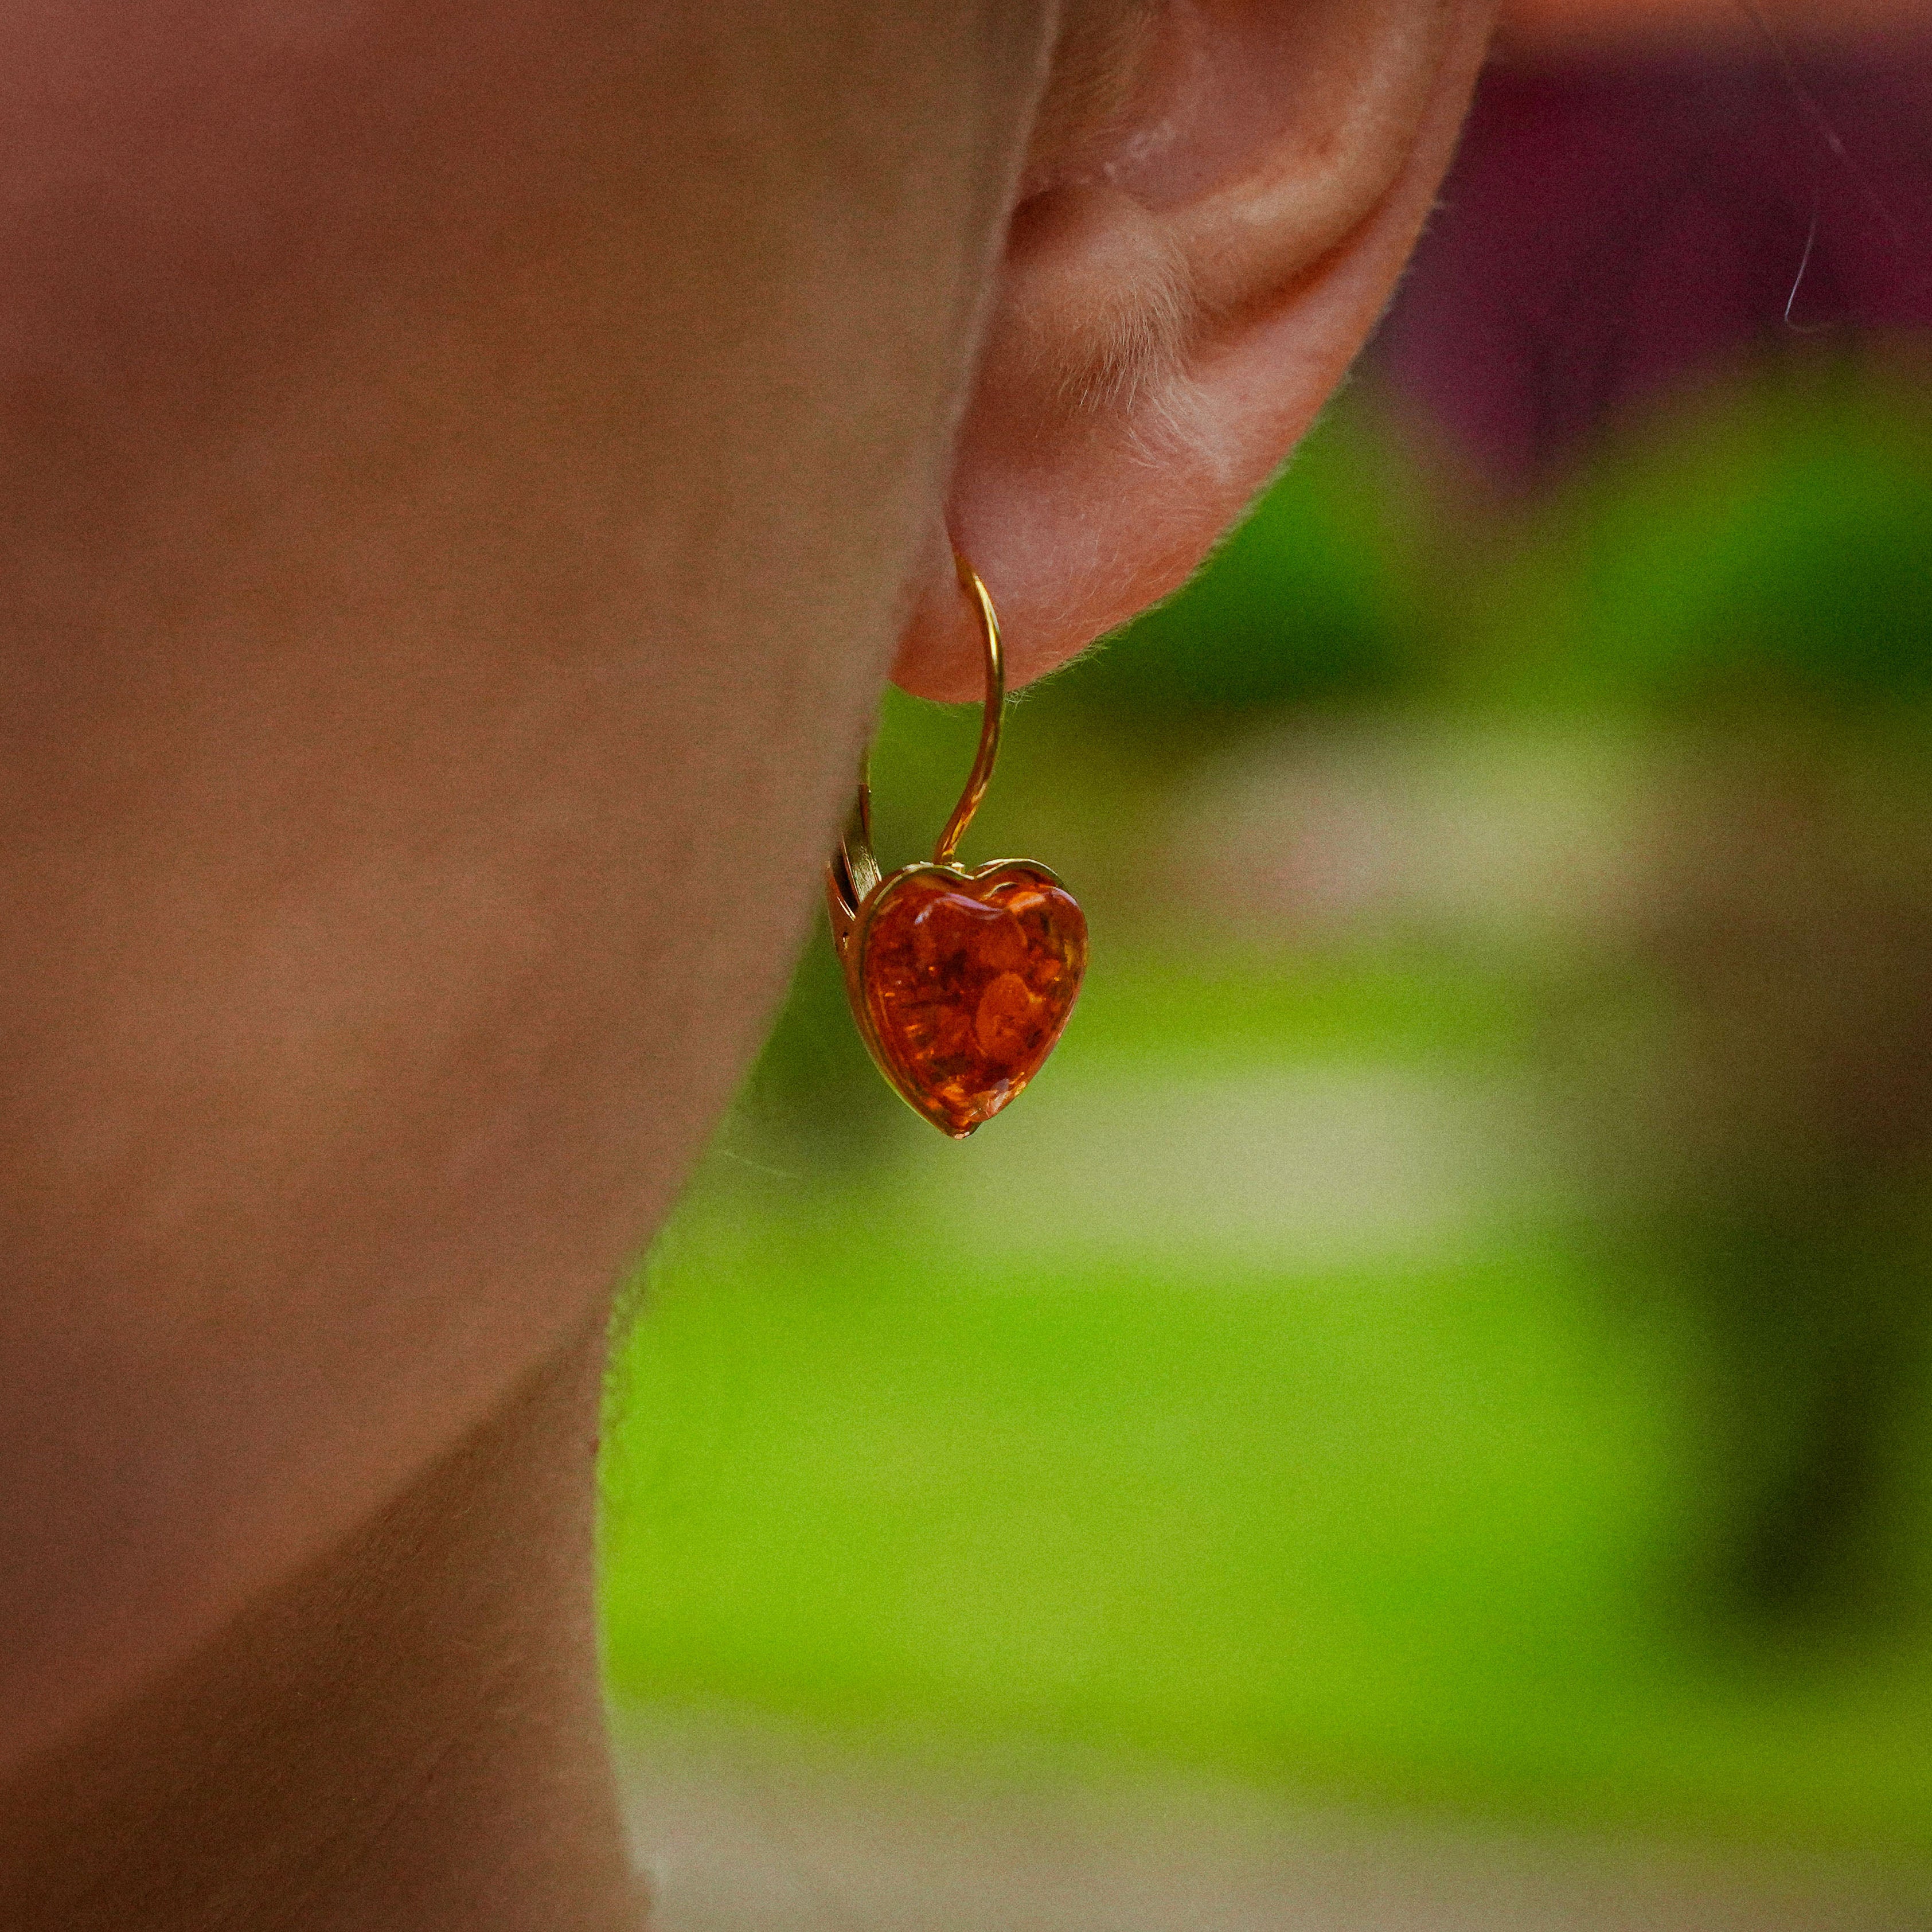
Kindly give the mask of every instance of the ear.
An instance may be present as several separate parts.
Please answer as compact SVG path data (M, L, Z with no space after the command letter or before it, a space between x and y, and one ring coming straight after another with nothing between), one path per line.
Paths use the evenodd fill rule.
M1490 35L1494 0L1157 0L1120 8L1096 28L1093 8L1071 10L1022 181L972 392L957 438L945 524L987 582L999 608L1015 682L1049 670L1182 583L1304 434L1375 323L1432 202ZM977 638L956 586L946 531L934 526L896 677L915 694L961 700L979 694Z

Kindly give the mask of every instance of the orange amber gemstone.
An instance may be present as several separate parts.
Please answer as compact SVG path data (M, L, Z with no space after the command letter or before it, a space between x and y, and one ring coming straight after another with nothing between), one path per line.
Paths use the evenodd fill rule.
M968 874L934 866L913 866L886 879L865 912L858 940L858 985L869 1042L887 1076L916 1109L954 1138L964 1138L1017 1096L1049 1055L1072 1010L1087 960L1087 926L1079 906L1043 866L1009 862Z

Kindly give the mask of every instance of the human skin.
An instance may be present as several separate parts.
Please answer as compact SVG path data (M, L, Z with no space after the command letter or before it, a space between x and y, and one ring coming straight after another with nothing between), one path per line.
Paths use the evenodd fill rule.
M636 1923L598 1710L590 1589L592 1465L607 1311L753 1050L790 966L882 680L956 689L968 662L946 547L950 524L1000 596L1020 673L1042 670L1182 578L1304 429L1383 303L1439 178L1487 29L1484 0L988 1L974 6L448 0L39 0L0 21L1 484L0 1005L0 1921L11 1927L615 1927Z

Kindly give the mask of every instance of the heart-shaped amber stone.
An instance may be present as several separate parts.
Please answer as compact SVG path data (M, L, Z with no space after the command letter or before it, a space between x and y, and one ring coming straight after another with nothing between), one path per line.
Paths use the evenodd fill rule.
M1072 1010L1087 961L1087 923L1078 904L1043 866L1007 861L970 872L934 865L908 867L884 880L862 908L851 942L854 1004L874 1057L894 1086L916 1110L955 1138L968 1136L1018 1096L1052 1052Z

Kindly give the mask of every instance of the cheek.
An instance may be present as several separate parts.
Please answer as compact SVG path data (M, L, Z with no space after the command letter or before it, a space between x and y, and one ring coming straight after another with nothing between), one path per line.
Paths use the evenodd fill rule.
M37 745L9 764L4 1090L0 1088L0 1349L8 1392L0 1436L0 1600L9 1606L1 1670L14 1708L90 1689L199 1628L371 1507L596 1307L666 1205L754 1045L808 915L823 842L850 770L876 676L842 647L885 622L849 586L766 583L770 611L746 610L692 676L682 650L719 613L658 603L664 632L557 656L556 632L500 650L501 624L447 628L398 604L385 622L340 626L291 595L276 634L209 616L91 687L95 704L39 719ZM815 592L852 629L832 638L796 602Z
M355 9L356 34L270 50L288 87L266 106L206 48L211 98L185 121L165 101L173 68L136 64L104 8L80 17L109 167L53 166L0 212L34 246L8 256L0 520L0 1756L113 1694L361 1517L587 1319L660 1216L753 1049L805 926L892 642L915 536L928 524L1004 156L940 143L958 169L901 166L954 111L972 34L935 31L916 80L800 25L838 70L760 71L760 118L724 89L653 86L694 69L643 44L634 9L503 4L488 17L407 9L414 53L383 83L382 9ZM880 212L849 205L844 176L917 182ZM470 74L424 52L448 35L482 64ZM363 47L356 88L335 88L348 41ZM827 179L800 184L799 155L825 154ZM842 89L836 139L815 122ZM1031 51L1000 85L1020 100Z

